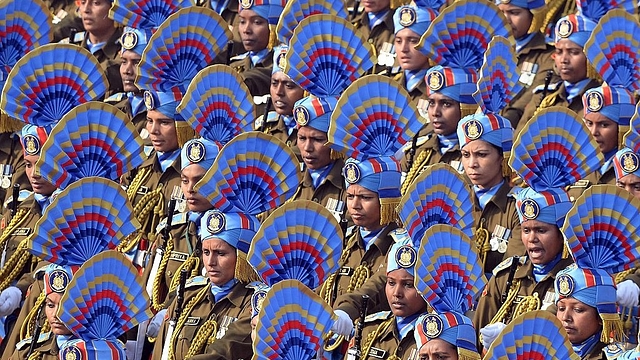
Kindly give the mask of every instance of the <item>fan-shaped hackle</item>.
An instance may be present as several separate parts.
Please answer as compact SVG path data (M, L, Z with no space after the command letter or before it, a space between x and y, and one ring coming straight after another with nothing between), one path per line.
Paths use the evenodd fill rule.
M420 243L418 254L418 259L415 266L415 275L414 280L416 288L436 312L457 312L463 314L472 308L474 300L478 292L485 286L487 281L480 261L475 243L459 229L449 225L441 224L436 224L427 229Z
M323 283L331 273L338 269L342 248L342 231L338 222L331 212L321 205L311 201L297 200L283 205L274 211L262 224L259 230L253 239L247 256L249 262L267 285L271 286L285 279L296 279L311 289L315 289Z
M336 16L343 19L347 19L348 15L344 2L339 0L313 0L309 1L303 0L292 0L287 2L286 6L281 14L276 28L276 32L278 36L278 40L282 43L288 45L290 40L293 35L294 30L302 20L310 16L320 14L328 14Z
M587 57L592 64L609 86L621 86L632 92L640 90L640 40L637 35L640 34L640 24L637 18L624 10L618 9L611 11L605 15L592 32L589 40L585 43L584 50ZM631 3L631 1L623 1L623 3Z
M201 7L192 6L178 11L167 18L150 38L143 52L136 79L136 86L141 89L150 89L163 92L172 92L179 100L185 92L190 82L198 72L213 62L216 56L224 49L233 36L226 22L213 10Z
M278 207L294 194L302 178L297 159L291 148L273 136L258 132L249 132L238 135L221 149L213 165L196 185L196 190L211 202L215 208L223 212L234 210L251 215L255 215Z
M40 0L23 0L17 1L0 1L0 86L2 86L9 73L18 60L35 48L49 43L53 41L52 22L52 17L46 5Z
M132 207L124 191L116 182L102 178L88 177L77 181L55 196L53 201L46 209L34 228L34 232L27 238L27 247L32 254L46 261L60 265L79 266L93 256L103 251L115 248L125 237L138 230L141 226L134 216Z
M256 338L253 344L254 359L273 359L292 360L313 359L323 343L323 338L329 331L334 322L333 311L318 295L296 280L283 280L269 290L262 304L256 329Z
M92 101L76 107L66 114L54 128L42 148L40 156L34 167L34 173L40 175L60 189L66 188L69 184L86 177L95 176L117 181L124 174L141 165L146 158L143 150L144 144L138 132L125 113L113 106L105 103Z
M592 173L601 166L604 161L604 157L597 143L582 120L570 109L557 106L543 109L528 121L514 142L509 162L511 167L530 187L539 192L549 188L560 188L570 185Z
M241 133L251 131L256 114L251 94L240 75L231 67L224 65L212 65L201 70L191 82L181 102L177 107L177 111L191 126L200 136L222 146Z
M488 350L485 359L498 360L537 360L556 359L579 360L580 358L574 351L568 336L561 323L552 312L544 310L536 310L527 312L509 323L494 341Z
M143 1L135 0L113 0L112 5L109 11L109 17L119 24L142 30L149 30L157 28L171 15L180 9L196 5L194 0L147 0Z
M623 141L624 146L628 147L636 153L640 153L640 103L636 107L636 111L634 115L630 121L630 129L626 132L624 136Z
M611 0L576 0L577 9L577 13L580 14L596 23L600 22L604 17L607 14L617 9L634 16L637 15L638 9L638 2L635 0L625 0L621 1Z
M562 231L576 263L579 267L605 270L611 273L617 273L640 265L640 252L637 245L640 241L640 200L636 199L627 191L614 185L594 185L588 189L578 198L569 212L566 216Z
M422 36L420 42L416 47L422 53L429 56L435 64L452 67L479 69L482 64L484 54L487 50L489 43L494 36L501 36L507 38L510 43L515 43L511 31L511 27L497 6L490 2L479 0L457 1L445 8L436 18Z
M419 131L422 126L416 106L405 89L397 82L385 76L379 75L367 75L354 82L341 96L332 114L327 136L331 147L335 150L361 161L369 158L383 156L392 156Z
M367 38L347 20L333 15L320 14L310 16L302 20L294 30L285 59L287 64L283 70L291 79L311 94L320 97L337 96L374 65L374 51L372 45L368 43Z
M141 277L132 262L122 253L115 251L106 251L92 257L75 273L65 293L60 301L57 314L60 319L76 336L85 340L96 340L115 339L138 324L151 318L153 314L150 309L150 300Z
M434 164L426 169L411 185L401 199L398 211L399 218L415 244L421 240L425 231L430 227L436 224L448 224L460 229L467 237L472 237L474 224L473 214L473 194L462 175L447 164Z
M479 73L478 86L478 90L472 95L480 106L484 113L490 112L497 113L501 111L522 88L519 79L520 72L519 72L517 59L514 48L504 37L496 36L490 41L488 49L484 56L484 61Z
M103 96L108 87L108 81L98 61L87 49L71 44L46 44L30 52L19 60L9 74L3 89L3 95L0 101L0 109L12 117L37 126L47 127L55 124L69 111L76 106Z

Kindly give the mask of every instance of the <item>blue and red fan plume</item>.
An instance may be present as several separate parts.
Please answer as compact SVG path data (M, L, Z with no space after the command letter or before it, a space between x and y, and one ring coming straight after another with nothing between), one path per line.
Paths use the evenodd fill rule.
M279 41L284 44L288 45L290 40L293 36L294 30L303 19L313 15L324 14L333 15L339 18L347 19L348 15L344 2L339 0L293 0L287 2L276 26L276 31Z
M116 182L102 178L88 177L75 182L59 193L46 209L34 228L34 232L27 240L27 247L32 254L43 260L60 265L79 266L93 256L105 250L114 249L125 237L138 230L141 226L134 216L132 207L124 191Z
M101 177L116 181L124 174L141 165L146 157L143 150L143 141L140 137L138 132L126 114L109 104L91 101L76 107L67 113L54 128L42 148L40 156L35 165L34 173L40 175L60 189L64 189L70 184L82 178L93 176Z
M331 212L321 205L311 201L299 200L287 203L274 211L262 224L259 230L253 239L247 257L249 262L267 285L271 286L283 280L290 279L298 280L312 290L318 287L339 267L339 261L342 251L342 231L338 222Z
M109 11L109 17L113 19L116 23L140 30L151 30L157 28L171 15L181 9L195 5L194 0L113 0L112 5Z

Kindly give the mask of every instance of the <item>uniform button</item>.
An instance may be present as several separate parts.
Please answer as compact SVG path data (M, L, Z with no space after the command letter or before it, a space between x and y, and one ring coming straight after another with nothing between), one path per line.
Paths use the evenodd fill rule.
M173 275L171 271L167 271L167 275L170 279Z
M319 203L319 199L317 198L313 198L312 201L318 203Z
M400 345L397 349L397 353L401 353L403 350L401 346Z
M368 38L368 42L371 44L373 44L374 40L370 38L369 40Z

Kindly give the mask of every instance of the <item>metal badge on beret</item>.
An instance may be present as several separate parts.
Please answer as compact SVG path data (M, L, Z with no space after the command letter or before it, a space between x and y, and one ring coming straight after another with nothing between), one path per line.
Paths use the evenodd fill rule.
M72 345L72 346L67 347L63 350L61 358L65 360L79 360L83 358L81 352L77 346L76 345Z
M536 201L535 201L531 199L527 199L523 200L520 208L521 212L523 215L523 217L530 220L535 219L539 216L540 210L540 208Z
M559 294L562 296L568 296L572 294L574 290L575 286L575 282L574 279L570 276L566 274L560 274L557 279Z
M444 84L444 78L443 74L438 71L433 71L427 75L427 82L429 87L431 91L436 91L442 88Z
M131 31L128 31L122 34L121 41L122 47L127 50L131 50L132 49L137 45L138 41L138 36L135 32Z
M67 272L63 270L57 269L51 272L49 276L49 285L52 290L57 293L64 293L70 281L70 278Z
M441 334L444 328L444 324L442 320L438 315L434 314L428 314L425 318L422 323L423 331L427 337L431 339L438 338Z
M401 9L400 14L400 19L399 23L404 27L408 27L412 25L416 22L417 16L417 15L414 9L409 7L405 7Z
M623 170L627 173L633 173L639 169L640 165L640 159L637 154L628 152L622 155L620 161L622 165Z
M209 216L207 220L207 228L211 234L215 234L219 233L224 230L226 224L226 220L224 214L218 210L214 210Z
M470 140L475 140L479 138L480 138L483 133L483 128L482 124L478 121L474 119L473 119L463 124L463 130L465 134L466 137Z
M403 268L410 268L414 266L417 260L417 252L412 246L408 245L402 245L398 250L395 255L395 259L399 266Z
M604 100L605 102L603 95L598 91L591 91L587 96L587 102L588 110L592 112L597 112L601 110L604 105Z
M276 64L281 71L284 71L284 69L286 65L286 53L280 53L277 58Z
M360 180L361 174L359 167L354 163L349 163L345 165L344 170L344 175L347 182L351 184L357 183Z
M143 95L145 107L148 109L146 110L151 110L155 109L155 100L152 93L148 90L144 92L144 97Z
M23 136L23 142L25 150L26 155L35 155L39 154L41 147L40 140L35 136L30 134Z
M188 144L187 151L187 156L188 160L192 163L199 163L205 158L206 154L206 149L204 145L199 141L196 140Z
M573 25L568 19L564 19L556 26L558 26L557 31L557 35L562 38L566 38L570 36L573 32Z
M301 126L306 126L308 123L311 117L308 110L303 106L296 106L294 110L294 117L296 122Z
M241 5L242 9L250 9L253 5L253 0L241 0L240 3L240 7Z

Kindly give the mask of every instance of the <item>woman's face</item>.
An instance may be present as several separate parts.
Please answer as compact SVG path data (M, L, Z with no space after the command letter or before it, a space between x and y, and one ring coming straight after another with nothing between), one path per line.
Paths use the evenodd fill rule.
M47 295L45 301L45 314L49 323L51 327L51 331L56 335L68 335L72 333L56 316L59 304L62 294L56 293L54 292Z
M213 237L211 237L202 241L203 262L207 273L207 275L212 283L218 286L222 286L232 280L235 276L235 269L237 257L236 249L223 240Z
M374 231L381 228L380 221L380 204L378 194L363 187L357 184L351 184L347 189L347 207L354 224L363 228L368 231Z
M418 292L414 286L414 277L406 270L401 268L387 273L387 280L385 288L386 295L390 309L395 316L404 317L410 316L422 312L426 311L426 302Z
M556 316L561 322L568 335L568 337L572 344L579 344L593 335L602 330L602 322L595 308L585 304L580 301L573 298L565 298L557 301L557 311Z
M489 189L502 181L502 165L503 157L496 147L483 140L474 140L464 146L461 150L462 157L461 161L463 165L465 172L473 184L483 189Z

